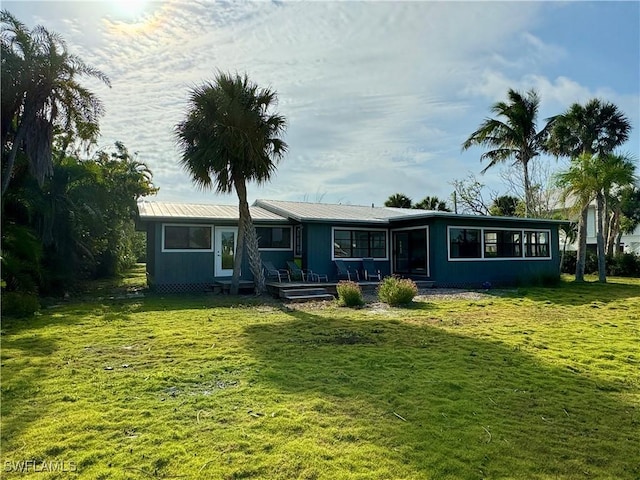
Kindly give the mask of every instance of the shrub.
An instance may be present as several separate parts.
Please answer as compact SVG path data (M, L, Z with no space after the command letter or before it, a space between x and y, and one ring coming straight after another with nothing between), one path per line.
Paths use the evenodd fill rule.
M349 307L354 307L363 305L364 303L360 286L356 282L348 281L340 281L337 286L337 291L339 299L339 304Z
M386 277L382 282L378 288L378 298L383 302L393 306L409 304L418 293L418 289L414 281L410 279L404 279L396 277Z
M17 317L29 317L39 310L40 306L39 301L37 296L33 294L14 292L2 292L2 303L1 307L2 315Z
M640 256L632 253L619 253L619 254L607 257L607 273L612 276L635 277L640 277Z

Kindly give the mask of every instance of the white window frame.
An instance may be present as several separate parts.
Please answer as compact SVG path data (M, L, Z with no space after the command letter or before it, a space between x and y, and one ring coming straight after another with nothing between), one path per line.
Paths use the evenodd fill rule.
M358 231L377 232L384 232L385 236L385 257L374 257L374 260L379 261L389 261L389 230L382 228L351 227L332 226L331 235L331 257L332 261L336 260L355 261L361 261L363 257L335 257L335 231L338 230Z
M193 253L214 252L214 226L205 224L195 224L173 223L163 223L161 229L162 227L161 238L161 253ZM165 248L165 230L167 226L172 227L187 227L210 228L210 248L204 249L179 249Z
M293 225L256 225L255 228L290 228L290 248L259 248L260 251L293 251L294 247L293 246L294 239L293 235L294 227Z
M553 259L552 250L552 237L550 229L532 228L521 227L519 228L495 227L464 226L456 225L447 225L447 259L452 262L503 261L547 261ZM485 231L516 231L521 233L522 243L522 249L521 256L515 257L485 257ZM451 256L451 229L467 229L480 230L481 248L481 256L473 258L456 258ZM529 257L525 256L525 232L547 233L549 256L543 257Z
M392 235L394 232L414 230L419 230L423 229L426 230L426 250L427 268L426 277L431 277L430 268L430 231L429 226L426 225L424 226L409 227L394 229L392 231ZM390 262L390 271L394 274L394 263L395 259ZM393 234L392 239L393 241Z

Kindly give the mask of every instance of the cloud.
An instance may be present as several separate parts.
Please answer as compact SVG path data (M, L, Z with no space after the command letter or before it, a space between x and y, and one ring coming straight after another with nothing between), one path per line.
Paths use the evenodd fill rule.
M271 184L250 187L250 198L311 199L322 196L323 200L379 205L391 194L400 190L417 200L429 194L447 197L452 180L480 170L479 152L460 152L460 144L486 115L492 102L503 98L508 88L538 89L550 116L571 103L600 93L631 108L638 92L622 97L604 86L597 91L566 75L549 75L546 66L558 67L571 59L569 46L541 37L536 30L550 9L559 8L542 3L516 2L246 2L172 1L149 3L142 17L133 22L115 14L107 2L74 4L83 7L58 9L43 7L39 18L63 35L87 63L97 66L112 78L112 89L97 85L96 92L102 97L108 111L102 123L103 145L119 139L151 166L162 200L236 202L232 195L213 200L211 193L197 191L178 164L180 153L174 141L174 127L185 115L190 87L212 78L216 70L246 72L255 83L275 89L279 95L278 111L287 117L289 126L286 136L290 149Z

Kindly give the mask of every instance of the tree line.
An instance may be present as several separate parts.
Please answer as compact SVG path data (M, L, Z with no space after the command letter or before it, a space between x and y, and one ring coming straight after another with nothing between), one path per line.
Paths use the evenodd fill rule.
M105 111L100 99L80 83L84 79L96 79L110 86L108 76L69 52L65 40L41 26L30 29L4 9L0 14L1 25L0 38L2 75L1 132L2 183L1 194L2 226L2 271L3 309L8 304L33 306L37 296L67 293L85 279L110 276L123 272L144 254L144 237L134 229L137 199L158 191L153 185L151 171L119 141L112 148L95 151L99 130L99 120Z

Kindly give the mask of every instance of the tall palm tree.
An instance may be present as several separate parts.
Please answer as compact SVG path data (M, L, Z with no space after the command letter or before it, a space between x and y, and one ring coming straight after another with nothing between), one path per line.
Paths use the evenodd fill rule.
M483 146L491 149L481 155L480 160L489 160L489 164L483 169L482 173L495 166L508 160L513 160L513 165L519 165L522 169L525 199L525 214L527 218L532 210L533 197L529 171L529 163L543 151L549 128L549 123L541 130L537 131L537 118L540 102L537 92L533 89L524 94L509 88L507 102L498 102L491 106L491 110L498 118L487 118L469 137L462 145L462 149L466 150L474 146Z
M598 99L593 99L582 105L575 103L564 113L548 119L551 126L550 136L547 142L547 150L554 155L570 157L579 166L595 154L600 159L604 159L616 148L627 141L631 129L631 125L627 117L619 110L615 104ZM576 266L576 281L583 281L586 257L587 213L589 204L582 203L578 231L578 252ZM579 160L583 154L586 157Z
M275 171L277 163L287 151L287 144L280 138L286 128L286 119L281 115L268 111L277 101L277 94L269 89L261 89L245 75L218 72L214 80L193 88L190 93L190 102L186 118L176 126L177 141L182 150L181 164L199 187L207 189L211 188L220 193L229 193L235 189L239 200L239 230L235 256L231 289L234 294L238 292L241 265L247 237L250 264L258 294L264 289L264 278L260 262L255 229L252 222L247 199L247 181L254 181L260 184L269 180Z
M385 207L406 208L412 208L412 199L405 195L401 193L396 193L388 197L388 198L384 203Z
M93 141L99 133L98 118L103 114L103 106L97 96L77 82L80 77L95 78L110 86L109 78L98 70L86 64L78 57L68 52L65 41L58 35L38 26L31 31L6 10L1 10L0 15L1 26L0 39L2 58L2 151L3 173L1 196L5 194L12 176L17 155L21 151L25 153L31 172L40 184L52 170L52 145L54 132L59 129L67 134L65 148L72 139Z

